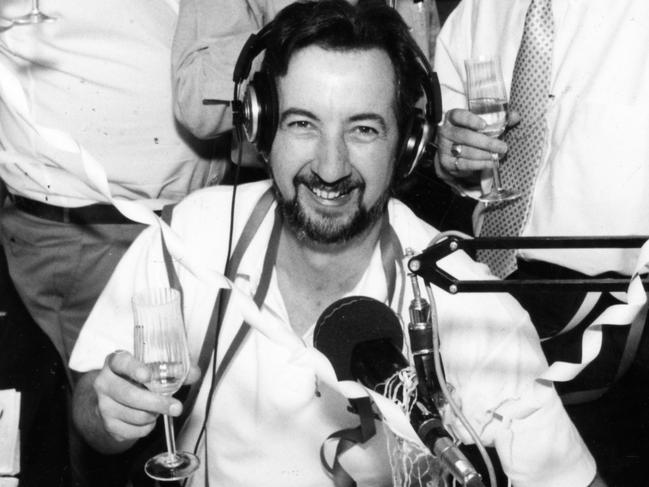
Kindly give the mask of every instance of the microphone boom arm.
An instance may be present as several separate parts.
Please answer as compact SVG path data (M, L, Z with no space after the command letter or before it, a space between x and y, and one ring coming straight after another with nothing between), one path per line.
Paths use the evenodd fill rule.
M589 248L639 248L648 240L649 236L606 237L499 237L463 238L454 234L438 241L408 261L409 270L423 279L452 294L460 292L508 292L526 287L533 286L539 291L550 291L560 289L567 291L581 290L598 291L626 291L629 284L629 279L615 278L546 279L475 280L460 280L438 267L438 261L458 250L539 248L544 249L559 248L566 249ZM645 278L643 284L649 284L649 279Z

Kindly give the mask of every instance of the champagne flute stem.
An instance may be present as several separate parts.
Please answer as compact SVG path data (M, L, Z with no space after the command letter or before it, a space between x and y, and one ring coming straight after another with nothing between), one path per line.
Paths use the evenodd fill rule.
M493 183L497 191L500 192L502 189L502 184L499 171L500 165L499 158L497 154L492 154L493 166Z
M166 443L168 453L170 461L176 461L177 459L175 440L175 437L173 427L173 421L171 417L167 415L163 415Z

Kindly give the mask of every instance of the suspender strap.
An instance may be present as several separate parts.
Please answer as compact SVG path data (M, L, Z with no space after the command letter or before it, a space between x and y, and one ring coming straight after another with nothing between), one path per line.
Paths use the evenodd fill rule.
M162 251L170 287L179 291L181 296L181 304L182 302L182 288L175 268L173 264L173 260L168 249L164 235L162 232ZM173 210L176 204L171 204L163 207L161 217L170 226L173 215Z
M402 265L403 251L399 240L394 229L390 223L387 211L383 218L380 239L380 246L382 258L382 264L386 278L388 303L392 306L394 305L394 298L396 286L396 268L400 270L402 283L399 300L395 309L400 310L402 309L404 294L405 272Z
M173 259L168 249L164 235L162 232L161 236L163 256L167 273L170 288L175 289L180 293L181 314L184 322L184 295L182 287L174 265L173 264ZM173 212L176 204L175 203L164 206L161 212L161 218L171 227ZM186 392L181 390L178 394L178 398L182 398Z
M276 259L281 228L281 219L276 216L263 265L261 277L257 290L254 296L254 301L257 306L261 307L265 299L269 286L273 269ZM218 384L250 329L250 325L246 322L243 322L232 341L217 369L214 375L213 381L214 385ZM231 294L229 291L224 299L225 308L227 308L227 303Z
M274 200L272 190L268 189L262 196L256 205L245 226L229 261L226 270L226 277L233 283L244 255L257 231L267 214ZM221 324L220 324L227 308L231 293L227 288L219 292L219 296L212 314L201 350L199 357L199 366L201 370L201 375L204 376L213 350L215 350L215 344ZM264 276L262 271L262 281ZM261 281L259 287L262 287Z
M269 286L277 254L281 227L281 218L276 214L262 269L260 281L254 296L254 302L260 307L264 302ZM250 330L250 326L247 322L243 322L236 334L218 366L211 381L204 421L205 426L209 417L212 403L211 399L217 387ZM218 323L218 329L221 326L231 291L224 294L222 309L217 311L220 316ZM206 450L205 461L205 485L209 487L209 457ZM213 354L216 361L216 344L212 343L213 347L205 353L209 356ZM199 386L196 386L190 406L193 407ZM202 370L202 380L205 376L206 371ZM206 340L203 349L205 350Z
M231 292L226 289L221 289L218 293L206 332L199 356L198 363L201 373L200 379L192 384L183 405L183 411L181 415L174 423L179 430L185 422L192 410L201 386L206 374L213 351L215 351L222 320L228 305ZM256 232L266 216L274 200L272 190L268 189L257 203L245 226L226 267L226 277L233 282L242 259ZM220 365L219 370L225 369L246 334L241 337L238 333ZM267 283L264 290L264 272L262 272L262 277L254 300L259 306L257 295L263 289L264 299L268 288ZM271 272L275 260L269 247L264 264L264 270L271 257L270 268ZM278 240L277 230L274 226L271 237L271 246L274 238ZM212 388L216 385L217 380L215 377ZM278 226L277 219L274 225ZM270 275L266 278L270 280Z

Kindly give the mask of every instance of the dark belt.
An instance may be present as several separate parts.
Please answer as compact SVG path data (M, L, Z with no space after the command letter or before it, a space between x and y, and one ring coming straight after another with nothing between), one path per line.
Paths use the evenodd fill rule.
M17 209L34 216L44 219L57 222L77 224L81 225L88 224L136 224L140 223L129 219L118 211L113 205L107 204L94 204L80 207L70 208L51 205L45 203L15 195L9 196ZM156 211L156 215L160 215L161 211Z

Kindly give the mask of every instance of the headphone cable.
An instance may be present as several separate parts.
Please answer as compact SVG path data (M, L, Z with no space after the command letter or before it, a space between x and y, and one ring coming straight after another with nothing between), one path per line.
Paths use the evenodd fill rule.
M211 399L214 393L216 385L214 380L216 369L216 362L218 341L222 324L220 319L217 324L217 328L214 336L213 351L211 365L211 373L210 386L205 408L205 413L201 427L193 449L194 454L197 454L202 439L205 434L205 455L204 459L205 463L205 471L206 487L209 487L209 481L207 445L207 424L212 404ZM228 237L228 242L224 274L228 275L230 271L230 263L233 241L236 198L242 160L243 144L239 143L237 150L237 157L232 187L232 194L230 206L230 219ZM223 298L224 290L220 290L217 297L219 313L224 312L221 308ZM184 479L182 486L186 486L188 479ZM236 127L233 131L233 140L235 140Z

